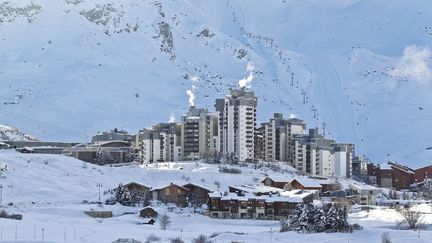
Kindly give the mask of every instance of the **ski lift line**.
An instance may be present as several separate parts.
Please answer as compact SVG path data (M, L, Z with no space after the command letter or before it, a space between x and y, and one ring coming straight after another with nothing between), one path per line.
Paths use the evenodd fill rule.
M41 125L44 127L52 127L57 129L58 130L62 130L68 132L68 133L73 135L77 135L80 137L87 139L91 137L92 135L69 129L52 124L48 122L46 122L32 118L29 117L24 115L13 112L12 113L8 113L8 115L11 115L16 117L19 119L24 119L31 122L36 125Z

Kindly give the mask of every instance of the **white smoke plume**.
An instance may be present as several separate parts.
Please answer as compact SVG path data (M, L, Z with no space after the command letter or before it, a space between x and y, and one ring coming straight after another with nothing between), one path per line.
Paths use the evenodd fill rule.
M254 67L253 63L248 63L247 68L247 72L249 72L249 73L248 77L240 80L239 80L238 84L239 83L240 88L251 88L251 83L254 77L253 75Z
M187 90L186 93L189 97L189 106L195 106L195 93L194 95L195 90L195 86L193 85L192 84L192 88L191 90Z
M292 119L295 118L297 118L297 115L292 113L288 116Z
M169 123L173 123L176 122L176 118L173 112L171 112L169 120Z
M430 60L432 55L431 54L431 50L427 47L419 47L415 45L410 45L405 48L403 55L400 60L393 74L398 77L407 78L411 78L421 83L426 84L432 82L432 70L429 65Z

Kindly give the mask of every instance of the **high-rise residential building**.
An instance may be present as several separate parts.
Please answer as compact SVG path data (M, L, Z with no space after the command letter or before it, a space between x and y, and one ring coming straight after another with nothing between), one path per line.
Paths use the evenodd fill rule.
M304 173L316 175L331 176L333 172L333 155L331 145L336 141L324 138L324 136L320 135L317 128L314 129L309 129L309 133L305 135L298 135L294 134L290 142L291 146L289 153L290 153L289 158L291 164L300 171Z
M334 155L333 174L336 176L346 177L350 178L352 175L352 163L355 151L354 150L354 146L353 144L343 143L333 143L332 146Z
M136 137L136 141L137 149L139 152L139 156L143 163L165 162L168 161L172 162L180 160L181 154L181 145L180 141L181 137L180 130L180 125L176 123L159 123L151 128L147 128L140 131Z
M213 154L220 150L219 121L219 112L208 112L208 110L203 108L199 109L191 106L189 112L182 116L181 129L181 142L182 158L185 160L197 160L209 154Z
M302 120L295 118L285 119L281 113L275 113L273 118L271 118L269 122L261 124L261 127L263 131L263 147L264 159L267 161L289 161L289 157L291 146L290 146L293 135L303 135L304 133L305 125Z
M222 145L223 149L222 152L226 155L234 155L239 161L252 161L254 158L254 132L256 124L256 116L257 98L253 91L248 91L243 88L238 90L231 90L230 94L225 97L224 102L223 114ZM221 113L221 101L216 100L216 107Z

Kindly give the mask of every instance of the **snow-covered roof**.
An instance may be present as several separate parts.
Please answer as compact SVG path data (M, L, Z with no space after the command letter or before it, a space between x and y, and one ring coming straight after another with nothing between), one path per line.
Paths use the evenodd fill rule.
M231 186L228 186L231 188L235 190L241 191L254 194L267 194L272 193L270 194L275 194L279 193L283 191L282 189L268 186L258 185L252 185L248 184L250 185Z
M281 175L272 175L270 176L266 176L260 181L262 182L266 179L268 178L275 182L287 182L287 183L293 179L290 176L286 175L287 176Z
M392 169L391 165L390 165L387 163L383 163L379 164L380 169L391 170Z
M365 184L354 183L350 185L353 187L361 190L379 190L379 188L369 185Z
M295 180L301 184L305 187L322 188L322 187L321 183L325 183L329 182L326 180L310 179L312 178L297 177L299 178L294 178L290 183Z

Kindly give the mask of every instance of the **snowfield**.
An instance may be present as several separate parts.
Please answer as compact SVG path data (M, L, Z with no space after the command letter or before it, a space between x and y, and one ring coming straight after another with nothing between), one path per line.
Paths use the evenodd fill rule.
M215 180L221 183L220 191L225 191L228 185L254 184L257 178L261 179L266 173L291 178L297 175L289 173L282 174L263 169L256 170L252 168L238 167L243 173L238 175L218 173L218 165L211 165L200 162L162 163L158 165L144 166L103 167L85 163L76 159L57 155L45 155L25 154L2 150L0 154L0 166L3 170L0 176L0 182L3 186L3 208L10 212L23 214L23 221L0 219L0 223L2 242L42 242L42 228L45 242L111 242L119 238L133 238L144 242L151 233L162 238L162 242L168 242L171 238L180 237L187 242L201 234L212 236L218 242L296 242L300 243L309 242L380 242L380 237L383 232L388 232L392 242L432 242L432 205L419 205L418 209L426 213L424 220L426 227L419 235L417 231L401 230L395 229L395 222L400 219L393 209L378 207L367 212L355 207L350 215L350 222L362 225L365 229L349 234L341 233L329 234L325 233L317 234L279 233L279 221L222 219L213 219L196 213L190 208L175 208L162 204L154 203L154 207L160 214L167 212L172 221L166 231L162 231L157 223L153 225L143 225L137 214L140 208L117 205L100 207L96 204L82 204L83 199L95 203L98 199L97 183L101 183L104 191L115 187L120 183L138 182L155 187L166 185L171 182L183 183L194 182L216 190ZM112 210L115 217L106 219L97 219L86 216L83 211L93 210ZM108 195L102 195L102 200L106 199Z
M213 108L214 100L228 94L229 88L238 87L238 81L247 77L247 64L253 63L255 70L251 85L259 97L258 108L258 123L267 121L274 112L292 113L305 120L309 127L322 127L325 122L327 134L339 141L355 143L357 153L366 155L377 163L392 160L413 166L424 165L431 161L432 153L429 137L432 132L432 81L431 56L432 25L432 1L381 0L371 1L349 0L276 0L272 1L252 0L246 3L240 0L211 1L191 0L120 1L104 0L17 0L13 1L0 1L0 85L0 124L14 126L43 140L85 142L98 131L122 128L134 133L157 122L168 121L171 113L178 119L188 108L186 91L194 85L197 107Z

